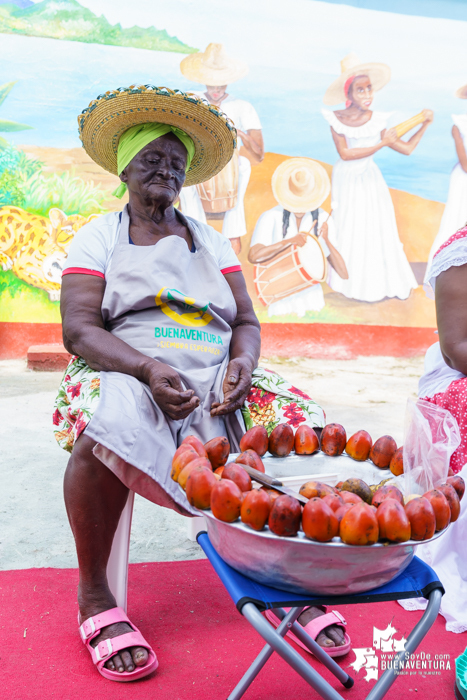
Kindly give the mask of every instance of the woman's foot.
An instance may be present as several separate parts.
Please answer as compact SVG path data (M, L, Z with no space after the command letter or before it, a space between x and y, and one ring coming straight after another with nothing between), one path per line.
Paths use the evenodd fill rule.
M100 591L93 590L85 593L80 588L78 596L80 613L80 625L90 617L111 609L117 606L115 599L107 588ZM148 661L149 656L147 648L139 647L132 647L121 651L106 662L105 667L111 671L121 673L126 672L130 673L134 671L136 667L144 666ZM125 622L119 622L103 628L100 634L91 641L91 646L95 647L101 642L133 631L131 627Z
M343 646L345 642L344 630L339 625L330 625L321 632L316 639L316 642L322 647L326 648ZM303 611L298 618L298 622L304 627L312 620L326 613L318 607L310 607Z

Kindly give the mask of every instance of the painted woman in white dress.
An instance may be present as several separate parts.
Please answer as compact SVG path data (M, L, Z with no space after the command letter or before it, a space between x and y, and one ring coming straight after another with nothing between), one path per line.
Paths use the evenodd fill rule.
M355 54L349 54L341 63L342 75L327 89L323 102L330 106L346 101L345 109L335 111L323 110L323 115L330 125L333 139L340 157L333 169L332 184L332 202L336 231L336 244L346 262L349 278L345 279L331 272L330 287L350 298L368 302L376 302L388 297L408 298L410 292L418 286L398 235L394 209L388 187L378 167L373 160L373 155L385 146L405 155L411 155L434 116L430 110L423 110L425 120L419 130L407 141L400 140L395 129L387 129L388 113L370 111L374 92L382 88L390 79L390 67L380 63L362 64Z
M438 233L431 248L427 266L427 274L435 253L455 232L467 224L467 114L461 115L452 115L453 122L452 133L455 144L458 160L451 173L448 197ZM467 84L456 91L456 96L462 99L467 99ZM428 283L427 276L424 283Z

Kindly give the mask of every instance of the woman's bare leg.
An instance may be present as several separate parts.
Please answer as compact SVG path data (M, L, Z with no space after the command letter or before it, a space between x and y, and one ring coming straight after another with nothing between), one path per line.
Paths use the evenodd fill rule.
M106 610L116 607L116 601L108 586L106 570L114 536L120 517L128 496L128 489L92 452L95 442L83 433L77 440L67 467L64 483L64 493L67 512L76 545L79 567L79 577L78 599L81 621ZM148 659L148 651L140 647L133 647L114 656L105 665L109 670L121 672L132 672L136 666L144 666ZM92 641L93 646L102 641L132 631L127 623L117 623L104 628L101 634Z

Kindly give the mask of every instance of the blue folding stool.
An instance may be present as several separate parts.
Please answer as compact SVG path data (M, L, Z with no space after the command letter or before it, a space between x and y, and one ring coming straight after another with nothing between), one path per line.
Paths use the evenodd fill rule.
M389 601L406 598L425 597L429 602L422 618L414 627L408 638L405 648L396 658L403 660L407 652L413 653L436 620L444 590L434 571L415 556L405 571L388 584L364 593L345 596L316 596L308 598L260 584L241 574L224 562L214 549L206 532L200 532L197 539L205 553L238 609L267 643L230 695L227 700L238 700L243 694L275 651L326 700L343 700L341 695L283 639L289 628L306 645L317 659L323 663L346 688L352 688L354 681L305 631L296 620L307 605L330 605L366 603ZM381 700L398 676L393 664L393 668L387 669L369 693L366 700ZM273 609L281 621L278 628L274 629L260 612L267 609ZM291 607L287 614L282 607Z

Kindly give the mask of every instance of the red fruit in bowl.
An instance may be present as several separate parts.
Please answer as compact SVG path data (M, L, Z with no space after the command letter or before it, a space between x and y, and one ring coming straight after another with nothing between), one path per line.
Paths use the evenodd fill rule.
M341 495L335 494L329 494L320 499L324 502L335 512L342 506L344 505L344 501Z
M354 505L363 502L363 499L357 494L352 492L346 491L340 491L340 495L345 504L349 504Z
M436 531L441 531L447 527L451 518L451 510L448 502L444 494L440 490L434 489L422 495L431 503L435 514L436 524Z
M451 510L451 517L450 522L455 522L458 518L460 514L460 501L457 493L455 489L452 485L448 484L443 484L445 485L437 486L437 490L444 494L447 500Z
M302 515L302 527L306 537L321 542L327 542L337 535L339 528L339 522L334 512L325 501L327 499L313 498L305 504Z
M245 494L243 500L241 507L241 518L242 522L248 525L253 529L260 532L265 526L268 520L270 511L272 506L272 501L267 492L260 489L253 489Z
M299 501L291 496L287 495L282 495L274 500L269 516L268 521L269 528L274 534L285 537L291 537L296 535L300 527L302 511Z
M340 522L339 533L342 540L345 544L360 546L375 544L378 540L379 534L379 528L375 510L367 504L363 502L351 507L344 515Z
M380 539L384 539L393 542L405 542L409 540L411 535L411 525L403 505L397 500L389 498L380 504L377 510L376 515L378 522Z
M403 474L404 470L403 461L403 446L397 449L392 458L389 466L390 470L394 476L398 476Z
M269 437L269 441L268 445L269 451L273 456L280 457L285 457L290 453L294 446L294 435L291 426L287 424L279 424L274 428Z
M364 461L368 459L372 444L372 439L368 432L364 430L360 430L349 438L346 444L345 450L348 455L357 461Z
M315 431L310 427L306 425L300 425L297 429L294 440L294 448L296 454L305 455L310 455L319 450L319 439Z
M228 440L225 436L213 438L204 445L207 455L207 456L211 463L213 470L214 470L226 464L230 453L230 445Z
M221 476L222 479L229 479L238 485L241 491L246 492L251 490L252 486L250 477L240 464L233 462L226 465Z
M373 496L371 504L377 507L385 500L388 498L391 498L396 500L403 505L404 500L402 492L395 486L386 484L376 490Z
M405 506L405 511L411 525L411 539L418 541L428 540L432 538L435 532L436 524L436 520L434 511L430 501L422 497L416 497L408 502Z
M448 476L446 482L454 487L460 500L462 500L465 490L465 484L464 479L458 475Z
M244 452L250 449L254 450L261 458L268 450L268 436L266 428L263 426L255 426L246 432L242 437L240 441L240 451Z
M356 504L350 503L345 503L334 513L339 523L340 523L343 517L349 509L350 509Z
M337 456L343 453L346 446L347 439L345 430L342 425L335 423L325 425L321 434L321 450L329 456Z
M186 495L190 504L199 509L209 509L211 506L211 495L213 487L219 483L212 471L205 466L198 466L193 469L188 477L186 484Z
M260 472L265 473L265 469L262 461L258 454L254 450L249 449L242 453L236 458L235 462L240 464L244 464L255 469Z
M198 454L201 457L207 458L207 453L203 444L197 437L193 435L188 435L182 442L182 444L187 444L191 446Z
M397 449L397 444L391 436L386 435L378 439L374 444L371 449L369 457L378 468L388 468L393 456Z
M211 493L211 509L214 516L218 519L225 522L234 522L239 518L243 499L242 491L238 487L233 481L226 479L222 479L213 486Z

